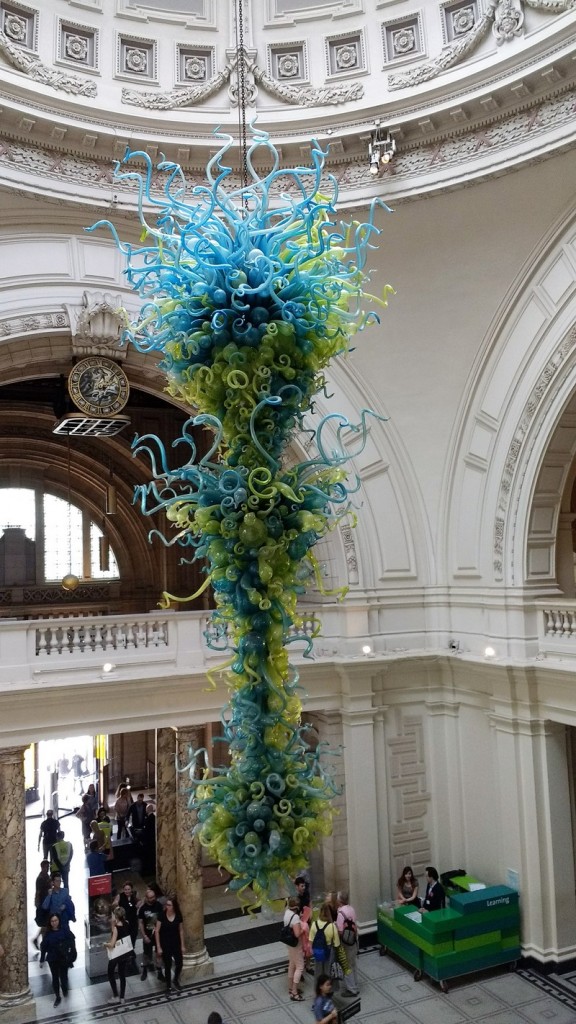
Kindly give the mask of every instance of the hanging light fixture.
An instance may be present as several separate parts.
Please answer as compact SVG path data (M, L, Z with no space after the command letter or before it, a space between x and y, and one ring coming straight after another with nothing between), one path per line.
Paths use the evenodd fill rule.
M394 138L388 130L384 129L377 123L369 141L369 171L374 176L378 176L381 166L386 165L392 160L396 152L396 142Z
M101 572L108 572L110 569L110 546L108 537L107 537L103 531L99 539L99 568ZM103 525L103 530L104 532L104 523Z
M109 475L109 480L106 487L106 503L105 507L106 515L115 515L117 512L117 493L113 478L113 472L110 466Z
M69 571L63 578L61 582L62 588L68 592L72 592L76 590L80 584L80 580L72 571L72 539L71 516L71 474L70 451L70 438L68 435L68 455L67 464L68 486L68 551Z

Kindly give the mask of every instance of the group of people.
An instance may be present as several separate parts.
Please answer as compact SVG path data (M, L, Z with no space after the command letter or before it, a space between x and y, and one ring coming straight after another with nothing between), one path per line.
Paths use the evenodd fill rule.
M75 907L69 893L69 874L74 850L71 842L66 839L65 834L53 810L49 809L40 826L38 841L38 851L42 845L43 858L40 863L40 871L35 882L35 921L39 930L32 940L35 947L40 953L40 964L47 962L52 976L52 984L56 1007L60 1004L62 997L68 995L68 971L76 957L75 940L69 924L76 920Z
M143 955L140 978L145 981L149 972L156 973L158 980L165 982L167 995L174 989L180 990L180 978L185 950L183 919L176 895L163 897L157 884L150 884L146 889L144 899L140 902L132 883L126 882L113 903L111 934L106 946L109 951L108 978L112 993L108 1003L125 1003L126 973L128 965L135 957L134 949L139 934L143 942Z
M116 840L131 839L138 845L142 856L142 869L145 874L154 874L156 869L156 809L154 803L145 801L144 793L138 793L136 800L133 799L128 787L122 784L117 790L115 802L112 808L116 823ZM75 814L81 821L84 842L90 874L103 874L111 868L106 862L111 861L113 856L112 849L113 825L110 815L104 806L99 806L94 786L90 785L83 796L81 805Z
M298 876L294 881L295 894L289 897L283 919L282 931L288 947L288 988L290 1001L303 1001L301 986L305 977L306 965L314 974L317 986L321 978L337 975L342 979L341 997L358 997L359 990L356 966L358 950L358 937L357 916L346 892L328 893L316 916L312 918L309 888L306 876Z
M426 884L424 897L419 897L419 884L414 874L411 866L406 866L397 882L397 901L399 905L410 905L427 912L445 908L445 891L439 880L438 870L432 866L426 867Z
M40 954L40 964L47 962L51 973L53 990L55 997L54 1006L60 1005L62 997L68 995L68 972L76 957L75 939L70 927L70 922L76 922L76 911L67 886L60 871L50 872L50 861L44 859L41 863L35 886L35 920L39 929L32 942Z

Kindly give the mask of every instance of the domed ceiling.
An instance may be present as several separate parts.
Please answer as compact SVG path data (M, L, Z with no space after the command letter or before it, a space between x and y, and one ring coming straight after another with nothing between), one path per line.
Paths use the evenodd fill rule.
M0 184L12 189L24 166L30 173L29 188L94 202L111 186L111 161L123 155L127 146L145 149L154 160L162 154L180 163L191 180L201 180L207 160L216 147L213 132L218 127L238 138L239 38L245 47L248 118L272 134L286 164L301 164L313 136L330 148L329 165L337 171L343 202L358 204L380 193L398 199L450 187L536 159L574 141L576 89L575 11L570 0L433 0L417 6L409 0L316 0L243 0L241 34L235 16L237 4L203 0L118 0L112 17L104 0L25 2L0 0L0 99L3 109ZM394 140L395 158L375 182L369 173L368 144L373 131L381 129ZM54 162L53 153L67 153L66 159Z

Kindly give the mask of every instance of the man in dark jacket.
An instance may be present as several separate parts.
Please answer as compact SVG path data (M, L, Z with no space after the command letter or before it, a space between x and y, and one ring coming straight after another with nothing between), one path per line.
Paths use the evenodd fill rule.
M427 885L422 907L422 911L430 911L443 909L445 905L445 891L439 881L439 876L437 871L434 867L430 866L426 868Z

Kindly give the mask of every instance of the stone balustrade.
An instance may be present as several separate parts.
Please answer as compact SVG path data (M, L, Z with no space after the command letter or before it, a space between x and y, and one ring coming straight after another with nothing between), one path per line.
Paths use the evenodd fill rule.
M538 638L539 654L541 658L576 658L576 600L569 600L561 599L554 602L536 602L539 613L538 624Z
M11 618L0 623L0 691L27 689L38 685L92 683L104 675L113 678L173 677L180 674L204 673L222 661L226 647L226 637L215 638L216 650L210 647L205 634L211 632L209 613L203 612L168 612L136 615L103 615L19 621ZM362 637L357 634L367 633L362 610L340 606L324 606L305 610L303 634L310 636L316 631L319 616L322 622L321 635L315 639L313 653L315 659L356 656L361 653ZM296 660L309 653L306 638L298 639L296 632L290 647L291 657Z

